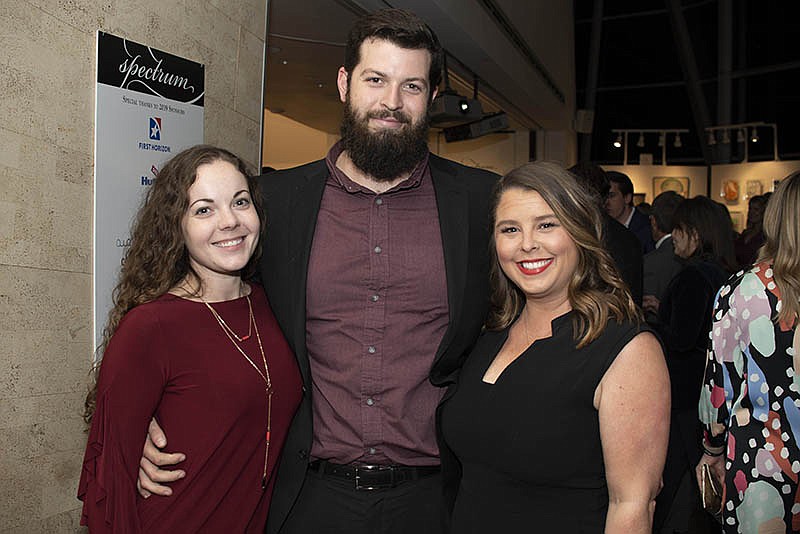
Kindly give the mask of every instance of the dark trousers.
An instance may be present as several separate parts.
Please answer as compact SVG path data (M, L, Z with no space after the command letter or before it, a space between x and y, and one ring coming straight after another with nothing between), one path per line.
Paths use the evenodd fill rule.
M445 532L441 474L436 474L419 479L402 483L393 488L367 491L354 489L354 482L320 474L309 470L306 476L302 490L282 529L280 534L441 534Z
M663 487L656 500L653 533L681 533L702 534L720 532L721 528L708 513L703 510L694 470L702 454L700 443L702 432L696 408L672 410L668 450L665 468L663 475Z

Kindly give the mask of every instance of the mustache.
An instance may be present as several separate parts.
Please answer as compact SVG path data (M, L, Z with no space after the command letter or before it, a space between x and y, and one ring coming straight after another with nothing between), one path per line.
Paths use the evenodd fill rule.
M407 124L411 123L411 117L402 111L382 110L380 111L373 111L368 113L368 118L381 119L385 119L390 118L399 122Z

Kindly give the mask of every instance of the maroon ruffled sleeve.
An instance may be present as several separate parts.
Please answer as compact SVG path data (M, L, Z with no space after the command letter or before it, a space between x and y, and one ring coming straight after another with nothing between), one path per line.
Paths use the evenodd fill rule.
M99 377L96 409L92 421L78 489L78 498L84 502L81 524L88 525L91 533L137 533L141 531L137 505L138 496L136 485L139 462L149 422L157 407L166 382L167 370L166 355L159 352L160 329L149 305L136 308L126 315L112 339L104 355Z

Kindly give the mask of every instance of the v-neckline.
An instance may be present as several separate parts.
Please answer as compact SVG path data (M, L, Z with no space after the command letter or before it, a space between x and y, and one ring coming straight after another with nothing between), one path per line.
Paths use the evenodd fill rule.
M551 332L550 336L539 338L536 339L521 352L501 370L493 382L486 381L485 376L500 351L508 339L510 332L510 326L502 332L502 336L488 360L482 368L483 370L480 376L480 382L488 386L496 386L512 365L523 358L527 353L539 343L555 338L564 320L572 314L572 309L551 320Z

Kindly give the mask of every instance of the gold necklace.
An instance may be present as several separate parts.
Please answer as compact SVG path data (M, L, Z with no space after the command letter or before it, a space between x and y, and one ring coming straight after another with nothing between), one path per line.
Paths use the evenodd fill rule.
M214 317L228 338L241 355L246 359L264 381L267 398L267 421L265 437L265 456L262 480L262 490L266 490L268 461L271 435L271 413L273 392L269 370L258 327L255 320L249 295L246 295L249 311L249 328L251 332L254 327L265 372L263 373L237 342L241 342L249 338L250 334L246 337L239 339L236 335L227 325L219 314L207 301L203 300L204 304L208 307Z
M252 334L252 327L254 323L254 318L251 304L249 298L247 299L249 310L249 314L248 331L247 335L240 337L227 324L224 320L210 304L204 300L203 301L214 316L217 321L224 330L235 338L240 343L249 339Z

